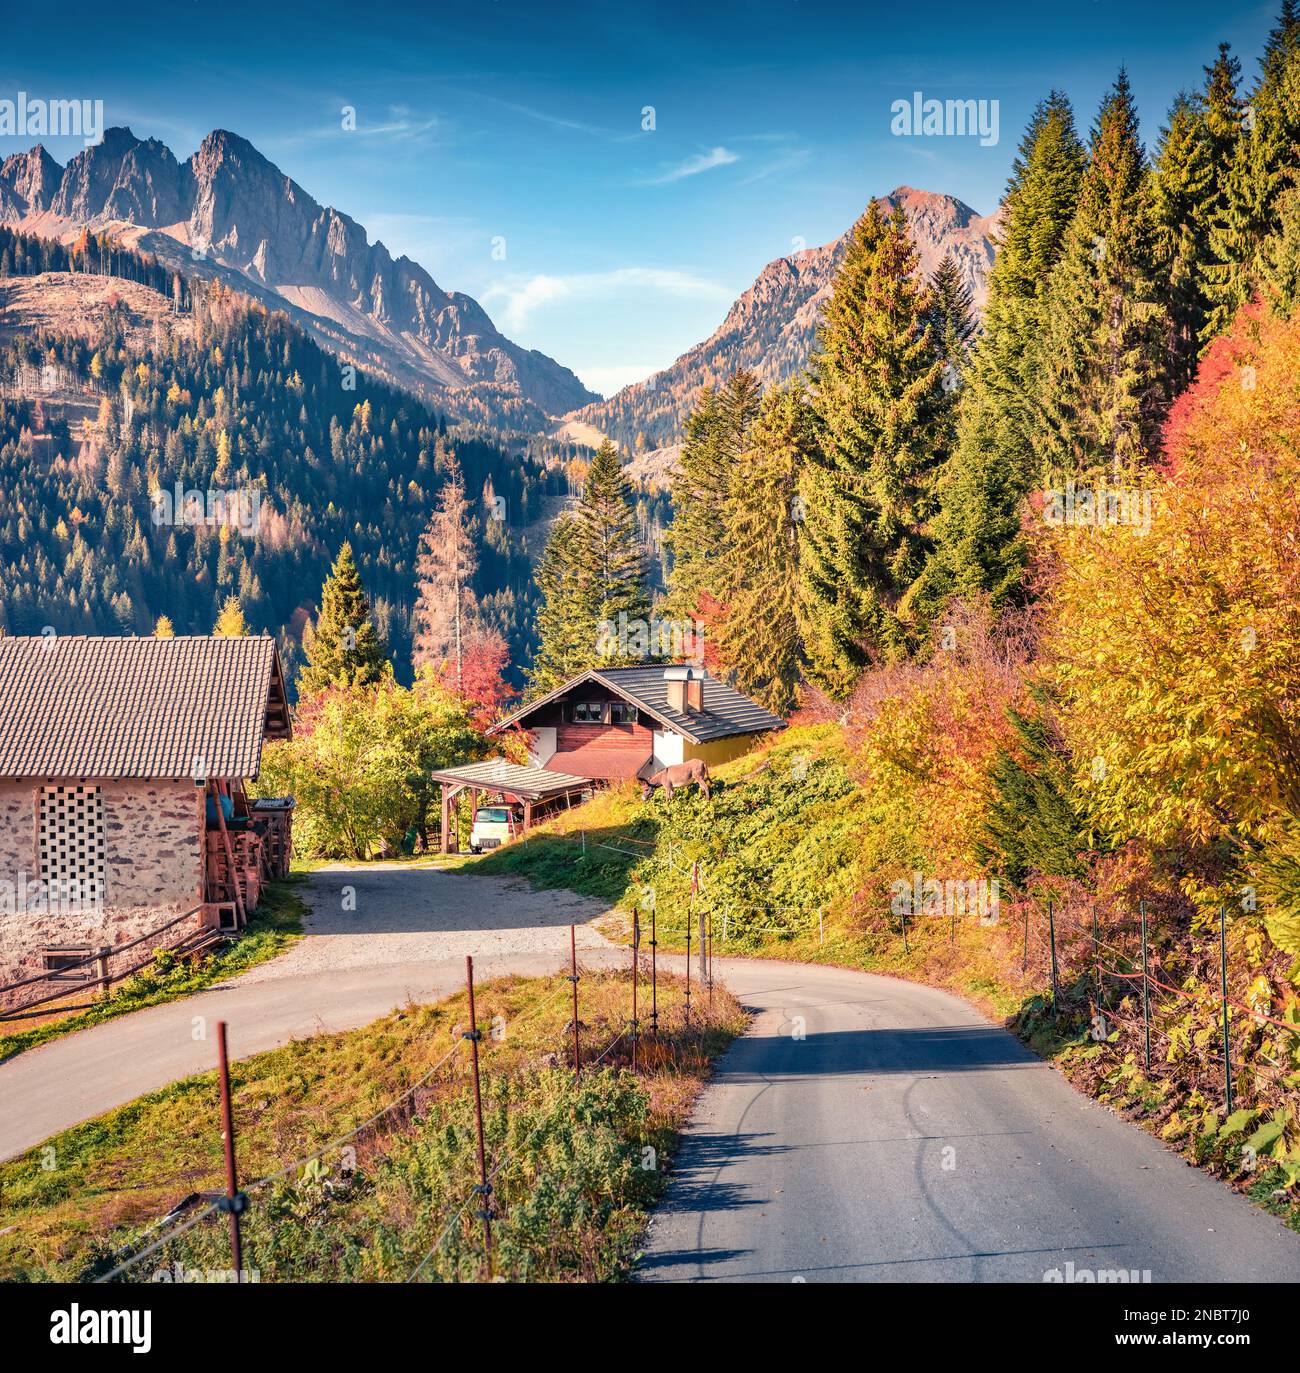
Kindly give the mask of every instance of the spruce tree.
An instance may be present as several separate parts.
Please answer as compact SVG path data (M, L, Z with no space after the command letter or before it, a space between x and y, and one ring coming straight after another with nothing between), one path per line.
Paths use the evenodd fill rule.
M606 440L592 459L580 501L576 507L555 523L538 569L537 584L542 597L537 620L539 645L528 674L531 694L545 693L575 674L598 664L617 665L638 661L642 657L640 641L629 641L629 651L623 651L616 638L635 621L648 625L650 610L644 584L644 567L631 491L612 443Z
M1079 201L1049 283L1035 365L1036 438L1048 485L1106 466L1114 479L1128 479L1153 448L1169 394L1164 370L1166 325L1155 274L1155 236L1145 155L1139 138L1137 114L1124 70L1104 100L1091 136L1090 159L1081 181Z
M1240 131L1234 142L1221 205L1210 235L1215 261L1209 272L1209 289L1213 304L1203 332L1205 342L1227 329L1240 306L1250 300L1259 284L1259 256L1266 238L1278 228L1281 195L1295 181L1300 130L1300 15L1294 0L1283 0L1279 21L1271 33L1261 60L1261 73L1255 89L1241 111Z
M717 596L716 563L725 556L725 508L734 473L746 445L748 431L758 411L762 389L753 373L742 371L735 373L723 388L705 388L688 418L681 460L672 484L673 521L666 538L674 558L668 600L672 612L687 618L697 612L701 591Z
M1204 107L1199 100L1182 93L1175 100L1158 146L1151 175L1151 206L1159 264L1160 297L1167 319L1165 367L1173 392L1184 390L1194 377L1204 329L1212 307L1208 289L1208 272L1212 263L1211 232L1217 214L1226 166L1217 167Z
M1007 188L983 324L961 387L955 449L943 469L940 486L941 509L932 526L936 545L914 597L919 617L932 620L950 596L987 594L996 605L1018 594L1028 560L1018 512L1039 470L1033 447L1031 408L1033 344L1041 323L1043 290L1076 206L1085 157L1067 97L1053 91L1036 109L1020 145Z
M797 382L769 391L751 428L741 461L734 470L726 511L726 554L716 592L726 608L717 629L718 658L737 687L777 714L786 714L794 707L800 672L800 643L798 619L798 525L803 513L797 499L799 473L810 445L811 417L805 391Z
M601 622L617 622L624 613L629 620L649 618L649 605L644 584L645 570L632 493L613 444L606 438L592 460L581 500L575 513L577 528L576 546L582 576L590 588L590 594Z
M928 328L931 294L916 274L917 259L904 212L898 205L887 217L874 201L855 226L825 310L810 368L816 435L801 480L801 616L811 676L832 697L846 697L861 669L873 654L897 654L905 647L909 630L899 604L922 570L927 550L925 527L933 508L935 471L941 456L947 402L942 383L943 369Z
M935 349L944 366L944 384L946 389L954 392L966 368L969 345L975 331L975 321L970 287L963 281L960 270L952 254L948 251L931 279L932 302L928 317Z
M374 684L391 673L386 644L372 619L370 604L362 586L350 544L345 541L322 589L320 610L315 622L304 635L303 645L306 662L297 679L299 696L308 696L333 686L364 686Z
M569 511L554 522L535 577L540 596L536 624L538 646L527 674L530 696L543 695L593 664L598 608L589 582L582 576L577 520Z

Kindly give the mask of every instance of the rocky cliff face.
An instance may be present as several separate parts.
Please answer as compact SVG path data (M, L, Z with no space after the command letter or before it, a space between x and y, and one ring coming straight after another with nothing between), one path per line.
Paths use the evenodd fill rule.
M732 306L718 330L653 378L624 389L608 400L582 408L568 419L596 427L630 449L642 439L651 450L679 440L684 419L702 388L724 382L736 369L751 369L765 386L783 381L805 366L814 344L823 302L829 296L851 229L834 242L770 262ZM900 186L882 201L902 204L912 230L922 272L929 276L950 251L971 291L977 309L982 307L994 251L992 237L996 216L981 217L955 197Z
M0 169L0 220L54 233L67 224L156 230L189 249L195 266L206 261L235 271L324 325L323 342L356 339L368 361L378 355L400 379L421 378L431 386L471 392L485 419L530 412L555 416L596 399L571 371L538 351L523 349L500 333L480 305L468 295L443 291L422 267L404 256L394 260L382 243L369 243L365 228L339 210L322 206L241 137L224 130L213 131L183 164L158 140L139 140L128 129L116 128L61 168L41 148L7 159ZM48 210L56 221L33 225L29 221Z

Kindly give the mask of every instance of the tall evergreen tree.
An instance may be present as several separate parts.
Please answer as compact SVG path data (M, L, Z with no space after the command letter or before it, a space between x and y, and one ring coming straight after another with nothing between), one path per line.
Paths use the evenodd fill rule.
M543 695L593 664L598 608L590 583L582 574L577 518L567 511L553 525L535 577L540 595L536 624L538 647L528 671L529 695Z
M592 460L581 500L575 513L582 576L589 582L599 621L617 621L621 613L629 619L648 619L649 605L644 583L645 567L637 526L633 496L613 444L606 438Z
M1036 109L1023 138L1009 179L981 335L975 344L960 396L956 444L940 478L941 509L932 526L936 544L916 596L918 613L932 618L949 596L987 593L996 604L1014 595L1022 583L1027 554L1020 523L1020 505L1037 476L1029 399L1033 391L1034 341L1041 326L1043 290L1076 207L1085 158L1068 98L1053 91Z
M363 588L350 543L345 541L322 589L320 610L314 625L304 633L303 645L306 661L296 680L300 697L334 686L368 686L391 674L386 643L372 619L370 603Z
M952 254L948 251L933 275L931 283L932 302L928 318L936 351L944 366L944 386L954 392L965 370L968 359L968 349L975 330L972 294Z
M1091 136L1090 159L1082 177L1078 204L1049 283L1036 365L1036 436L1048 482L1107 467L1115 478L1130 475L1153 447L1169 393L1164 369L1165 321L1155 275L1155 243L1145 156L1139 136L1137 114L1124 70L1105 98Z
M785 714L793 707L800 673L800 641L798 619L798 523L803 513L797 498L799 472L810 447L811 417L805 390L797 382L768 392L749 432L746 448L733 474L726 510L726 555L716 593L725 608L716 632L719 659L738 687L775 713Z
M701 592L715 593L716 564L724 555L724 511L734 472L744 450L749 428L758 412L762 388L752 373L740 370L721 388L705 388L688 418L681 459L672 486L673 521L666 537L674 559L670 583L670 608L684 617L695 614Z
M600 661L613 665L637 660L639 643L625 654L602 626L611 626L616 637L629 622L648 622L650 613L632 494L613 445L606 439L591 461L579 505L555 523L538 570L537 581L542 598L537 623L539 646L528 674L532 693L543 692Z
M1212 261L1211 235L1228 166L1215 164L1215 145L1201 101L1184 93L1177 96L1158 145L1151 176L1151 205L1159 267L1160 298L1167 318L1165 369L1174 393L1183 390L1194 377L1204 330L1211 308L1208 274Z
M1294 0L1283 0L1279 19L1266 44L1259 80L1241 114L1241 122L1226 180L1223 199L1210 237L1216 261L1210 269L1210 293L1214 304L1203 331L1206 340L1226 330L1237 310L1252 296L1259 283L1259 256L1265 240L1278 228L1281 195L1296 179L1300 138L1300 13Z
M817 433L800 482L804 513L801 531L802 622L811 676L832 697L845 697L872 653L895 654L904 648L910 631L899 605L921 572L927 550L925 526L932 513L935 470L942 457L942 420L948 411L940 361L927 322L932 300L927 286L918 279L916 253L901 206L886 216L874 201L855 226L828 302L810 368Z

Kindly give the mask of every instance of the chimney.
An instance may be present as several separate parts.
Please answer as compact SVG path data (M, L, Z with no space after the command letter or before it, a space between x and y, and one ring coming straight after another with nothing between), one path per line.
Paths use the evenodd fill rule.
M703 713L702 697L703 674L700 670L686 666L673 666L665 669L664 676L668 709L680 714Z

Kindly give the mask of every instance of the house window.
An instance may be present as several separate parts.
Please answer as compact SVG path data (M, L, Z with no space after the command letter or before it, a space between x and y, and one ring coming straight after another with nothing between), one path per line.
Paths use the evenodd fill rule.
M636 723L638 718L637 707L629 703L621 702L614 702L611 707L611 723L615 724L632 725Z
M604 716L604 702L574 702L571 707L571 723L602 723Z
M104 834L101 791L97 786L49 786L42 789L39 804L39 864L46 900L52 908L73 910L99 906L105 898Z

